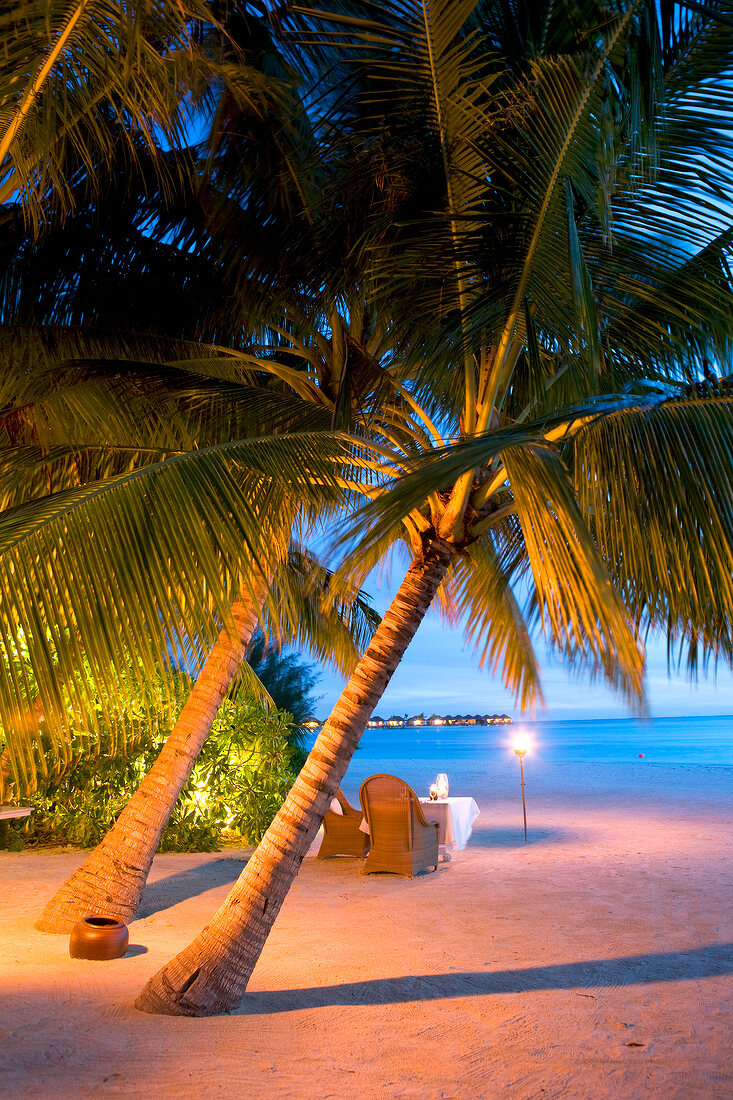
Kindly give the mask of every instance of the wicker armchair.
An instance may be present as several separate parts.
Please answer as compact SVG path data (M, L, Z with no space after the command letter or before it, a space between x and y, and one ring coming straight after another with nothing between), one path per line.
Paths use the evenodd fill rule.
M359 828L363 819L362 811L351 806L340 788L335 795L342 809L342 815L329 809L323 818L324 837L317 855L318 860L338 856L348 856L364 859L369 846L369 835Z
M366 779L360 788L360 799L370 831L371 846L363 873L388 872L412 877L429 868L437 869L439 853L438 842L439 828L437 824L427 822L416 794L403 780L391 775L379 774Z

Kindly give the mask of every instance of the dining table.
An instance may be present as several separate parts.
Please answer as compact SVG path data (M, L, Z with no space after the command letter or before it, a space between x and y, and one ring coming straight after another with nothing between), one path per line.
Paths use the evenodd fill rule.
M436 822L439 826L439 845L442 854L452 851L465 849L471 834L473 825L481 810L471 796L450 796L436 800L428 798L419 798L425 818L429 822Z

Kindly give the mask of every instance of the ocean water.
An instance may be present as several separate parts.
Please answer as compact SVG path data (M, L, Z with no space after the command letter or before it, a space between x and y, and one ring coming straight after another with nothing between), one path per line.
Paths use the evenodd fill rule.
M733 767L733 716L705 716L701 717L659 718L644 723L629 719L528 722L519 721L503 726L412 727L400 729L366 729L354 759L360 773L366 774L383 766L385 761L394 761L395 767L409 764L420 765L442 760L470 765L488 765L513 758L512 741L519 731L528 735L532 758L538 761L573 763L610 763L639 762Z

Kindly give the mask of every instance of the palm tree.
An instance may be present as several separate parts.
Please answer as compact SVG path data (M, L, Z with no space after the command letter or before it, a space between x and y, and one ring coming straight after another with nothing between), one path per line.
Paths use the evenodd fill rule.
M381 284L390 288L384 315L389 322L392 351L383 352L396 367L395 350L418 350L424 359L417 383L406 383L399 412L415 409L415 423L404 417L404 432L389 424L393 471L418 462L425 446L452 439L442 423L453 412L459 431L469 438L482 427L511 422L512 431L484 445L492 454L472 479L461 470L448 496L444 488L424 500L424 489L407 520L410 543L425 569L412 576L390 634L378 636L361 677L367 704L389 676L398 646L395 639L409 631L403 621L406 606L419 614L425 601L414 588L424 584L427 598L458 551L472 552L472 569L460 571L463 559L458 560L459 597L481 607L476 597L483 581L485 615L491 615L489 654L502 658L508 679L520 686L526 702L537 678L523 645L513 645L513 629L527 641L510 582L534 565L538 607L546 609L557 641L568 657L588 657L633 692L638 687L638 662L619 608L609 596L609 587L558 461L557 436L569 437L571 427L598 412L599 386L592 387L593 367L610 389L638 379L639 364L655 366L654 375L681 355L681 331L692 319L697 341L686 368L691 376L702 349L724 343L720 324L711 326L710 318L720 317L728 290L723 265L725 241L711 244L697 269L657 250L646 265L624 239L625 256L599 247L599 228L589 213L588 196L613 191L614 180L608 172L620 137L581 91L609 82L599 105L626 97L634 118L644 122L654 114L654 100L639 105L625 85L614 87L616 73L608 58L623 44L634 46L633 34L642 24L635 17L644 7L637 3L620 18L621 34L609 37L605 71L595 64L586 75L576 56L576 68L550 64L544 55L565 47L571 58L559 7L552 12L526 12L502 32L517 36L503 52L512 57L511 79L489 103L482 97L485 80L467 82L477 41L469 18L463 36L463 7L452 8L449 20L436 4L427 13L427 33L416 50L417 68L406 65L401 71L412 75L422 62L433 98L427 98L433 143L418 144L417 152L433 151L428 180L439 150L444 164L444 194L438 204L406 205L392 253L382 248ZM724 54L713 23L702 14L698 23L673 19L665 29L666 65L675 80L675 53L679 58L691 29L701 37L705 66ZM412 339L406 340L406 301L423 301L435 331L413 329ZM537 103L534 81L523 80L529 43L544 66ZM572 190L558 186L557 163L565 164L566 146L580 149L579 161L568 174ZM493 203L486 201L485 175L492 158L482 144L490 138L503 162L492 167ZM619 142L623 156L616 157L629 180L639 169L632 143ZM566 280L542 277L552 269L558 242L571 270ZM503 28L490 3L472 18L496 35ZM523 229L512 243L515 255L495 227L497 222L516 224ZM549 151L545 185L526 149ZM400 193L408 163L392 169L392 196ZM600 321L595 294L606 311L601 318L606 346L593 338ZM627 201L627 227L638 228L639 212ZM558 100L577 107L576 114L548 111ZM621 642L621 653L609 652L609 637L615 626ZM573 583L564 602L555 592L559 580ZM555 527L555 515L546 516L548 498L566 522ZM409 128L420 134L414 111L404 111ZM546 425L547 409L556 416L555 439ZM598 153L600 118L605 122L603 156ZM447 217L426 219L425 210L445 209ZM571 409L590 392L595 399L590 406ZM593 284L591 274L603 272L608 265L609 278ZM414 369L414 356L405 355L405 378ZM582 140L580 122L591 139L591 156ZM385 63L394 78L394 59L405 38ZM358 707L353 722L358 735L364 707ZM446 282L445 253L452 257L452 275ZM495 84L500 81L483 55L481 60ZM298 390L311 388L311 379L298 377ZM472 119L475 124L458 142L462 125ZM484 184L479 199L466 184ZM479 172L468 171L471 155L479 161ZM273 368L282 377L293 377L282 364ZM315 819L313 799L308 810L308 829ZM348 754L349 742L335 738L339 749ZM392 151L389 145L375 151L379 158ZM460 320L448 345L451 321ZM343 327L331 328L333 345ZM463 46L448 57L453 41ZM439 413L429 418L430 400ZM704 616L704 607L693 607L694 614ZM419 279L414 275L416 258L420 263ZM524 426L524 437L517 433L516 422ZM339 778L331 769L328 785ZM426 13L406 11L407 31L410 15ZM623 295L616 289L624 275ZM656 210L665 197L656 194ZM677 143L681 133L668 130ZM600 163L605 172L590 170ZM682 71L682 84L691 77Z
M37 925L43 931L67 931L80 914L98 908L129 920L137 909L148 872L161 833L225 692L231 685L262 604L262 592L237 599L158 763L101 845L51 900ZM120 309L125 310L125 295L98 294L100 264L91 262L90 253L119 252L133 238L132 262L118 265L153 278L156 285L172 286L171 272L180 272L183 289L176 287L176 314L185 319L184 334L222 337L224 323L235 330L236 318L190 309L197 295L191 295L191 264L177 264L173 249L152 240L151 197L142 187L134 191L125 180L126 193L102 196L96 203L106 216L99 219L99 244L84 236L87 215L66 215L59 228L52 225L27 253L9 281L22 316L27 316L26 300L30 300L34 321L58 320L59 304L63 320L101 319L117 328ZM354 400L365 403L371 383L368 349L360 373L351 362L346 370L347 347L336 344L325 352L326 366L315 388L304 373L296 377L286 364L265 363L246 353L215 362L210 351L199 352L204 361L186 363L202 377L201 385L230 383L241 388L261 366L277 378L284 377L307 402L302 415L312 423L325 407L331 424L350 421ZM234 113L241 129L242 106L234 88L219 110L231 128ZM169 202L155 213L165 236L169 235ZM334 629L339 620L331 617L328 643L322 638L322 652L334 652ZM86 258L80 272L69 264L69 252ZM129 228L141 224L147 225L145 242ZM308 633L310 642L319 623L311 616ZM206 257L199 252L194 268L205 269ZM127 223L118 216L121 205L131 213ZM68 271L69 294L59 273ZM93 281L83 277L88 266L94 270ZM178 196L182 209L191 197L184 194ZM270 199L274 191L270 177L266 191ZM197 293L207 280L199 278L195 283ZM264 408L259 407L260 420L268 418ZM261 591L266 587L264 576L258 579ZM354 603L350 592L345 610ZM174 332L182 336L179 319ZM211 303L215 295L207 293L206 302ZM220 158L223 144L217 139ZM192 360L197 349L188 349ZM136 341L145 348L144 338Z
M728 393L689 389L708 355L721 362L730 345L729 213L716 195L728 193L729 171L719 146L730 147L728 62L732 22L724 5L572 4L509 5L415 1L383 29L384 53L373 43L363 69L364 125L355 110L349 135L362 172L367 164L405 196L400 210L390 209L393 231L367 239L371 290L383 316L384 354L397 392L389 417L368 422L382 464L370 492L377 497L395 480L398 488L368 509L364 525L382 517L361 555L366 569L402 529L413 557L406 577L333 711L290 794L232 892L198 938L152 978L136 1003L146 1011L200 1016L230 1009L240 1000L270 928L374 707L425 612L437 596L472 612L474 633L485 658L500 666L525 706L538 691L529 627L537 620L567 660L584 663L635 700L643 700L643 656L638 631L658 624L695 650L730 657L730 575L733 558L733 505L724 459L731 429ZM655 492L652 564L639 560L644 517ZM684 172L693 152L700 156L697 193L690 196ZM671 569L666 546L681 533L688 540ZM526 614L514 595L518 582L531 589ZM684 576L705 582L697 595L685 591ZM676 235L665 215L678 213Z
M137 683L172 649L200 666L216 618L224 624L158 761L101 845L50 902L42 919L43 930L63 931L80 913L101 908L128 918L134 916L160 836L223 699L232 687L256 623L349 669L374 618L356 593L328 595L328 576L309 554L288 547L298 522L307 524L309 507L339 492L326 441L316 444L316 465L307 473L306 436L282 438L269 470L252 468L244 454L266 457L268 442L242 439L243 432L292 425L295 410L300 428L318 423L318 409L277 399L247 386L206 380L169 365L159 369L160 393L154 389L154 367L126 366L118 356L112 369L94 358L80 366L79 352L100 354L94 337L59 335L61 359L76 351L76 366L29 374L24 365L4 373L5 404L1 519L13 610L1 635L6 656L23 648L36 680L5 678L0 691L8 761L19 789L32 790L39 747L37 715L40 710L62 768L69 758L71 733L95 724L88 705L90 695L116 701L134 700ZM118 636L84 606L86 593L103 592L135 657L128 675L119 658ZM191 531L194 547L150 529L147 512L155 500L157 523ZM304 496L289 473L288 445L293 447L308 488ZM55 604L39 599L42 574L54 589ZM28 586L19 592L13 581L21 560ZM212 506L227 509L213 531L208 513ZM87 569L85 591L79 599L77 569ZM182 462L192 467L176 485L176 468ZM57 532L68 550L62 559L55 551ZM84 560L71 561L75 534ZM108 704L100 716L108 722L116 707ZM158 341L158 349L174 350L172 341ZM19 333L26 354L31 333ZM87 682L79 682L78 668L87 668ZM10 355L20 346L5 336ZM104 516L100 529L94 525L94 512ZM134 564L143 539L146 553Z
M235 632L227 622L199 675L194 688L156 764L101 844L50 900L36 926L41 931L66 932L82 914L99 909L129 921L137 911L151 864L163 831L223 699L232 686L255 625L261 618L268 583L261 577L260 588L236 600L230 613L236 624ZM290 383L301 399L303 424L325 411L331 423L338 413L343 418L354 416L354 404L367 408L375 368L366 354L361 370L352 362L345 382L346 344L334 341L326 348L322 340L308 351L290 332L290 345L302 348L316 369L314 378L276 361L232 351L226 360L208 360L196 366L206 379L223 384L227 381L236 389L238 377L256 367ZM325 579L318 597L343 603L338 615L334 606L324 631L322 607L319 615L303 615L303 603L299 604L300 631L290 635L312 644L320 640L320 655L340 660L342 669L349 672L356 656L348 644L349 637L364 638L364 624L374 627L375 619L367 620L350 584L340 584L330 597ZM336 631L345 615L350 618L351 632ZM351 318L352 360L356 346L356 321ZM336 480L349 491L355 483L342 477ZM265 416L274 406L258 407L258 416ZM284 601L271 594L268 603L270 607ZM278 591L282 592L282 570ZM292 584L292 567L287 571Z
M49 903L37 926L43 931L66 931L80 913L99 908L130 920L137 908L159 837L222 698L230 686L262 605L262 593L246 602L240 597L231 611L229 629L222 631L150 781L143 785L103 843ZM300 396L309 399L300 412L299 427L322 426L334 422L331 395L337 393L340 421L349 421L353 402L349 390L364 404L371 381L368 368L358 386L355 381L359 373L350 363L348 379L344 382L345 347L326 349L326 370L320 377L323 397L303 373L298 377L283 364L263 363L252 355L230 351L225 359L215 359L212 350L179 343L169 348L170 354L186 355L185 368L197 373L200 387L215 386L214 397L222 403L222 387L234 389L230 402L239 394L240 403L234 416L228 406L212 414L219 439L230 440L240 434L248 395L242 386L251 385L265 368L270 376L284 376ZM33 321L56 321L54 295L59 298L58 271L68 267L68 263L49 262L49 249L57 262L66 248L78 248L75 231L79 219L68 215L57 232L46 232L39 248L35 242L28 262L10 281L24 317L26 295L33 301ZM178 313L193 330L192 335L222 333L222 317L201 319L190 307L193 299L185 297L191 283L189 267L181 268L169 246L151 244L142 251L147 267L170 287L173 273L180 270L183 290L178 292ZM99 283L97 263L93 281L73 274L74 293L60 297L63 318L72 320L99 319L100 304L106 308L105 321L114 324L126 304L124 295L114 294L114 312L95 292ZM142 361L165 348L165 341L123 334L114 349L95 348L93 333L85 338L93 351L114 358L117 369L125 369L118 359L130 347ZM271 389L256 394L256 422L273 432L285 416L292 428L294 409L284 401L284 412L277 412L277 394ZM116 195L100 204L109 217L101 222L107 240L118 250L126 229L120 221ZM322 636L321 652L334 649L333 617L328 646ZM309 634L311 642L317 623L311 617ZM141 251L139 235L133 238L133 248ZM167 210L157 215L167 228ZM231 619L244 622L232 632ZM122 266L141 272L134 262ZM248 429L254 431L254 416L250 415ZM146 368L153 381L156 366ZM50 287L43 281L53 271ZM318 413L329 409L325 422ZM235 321L230 317L227 324L234 329ZM197 412L202 423L206 414ZM203 400L198 393L191 400Z
M52 193L61 216L56 218L64 245L74 241L74 226L88 219L88 196L93 196L97 207L104 205L115 212L119 229L119 207L130 211L156 199L165 200L166 206L181 199L179 181L187 179L193 161L190 156L161 155L159 143L160 136L176 150L185 144L186 114L195 106L200 113L207 108L205 97L222 74L221 55L214 56L209 47L227 42L227 49L236 56L237 73L228 72L225 95L217 110L236 111L241 122L243 114L251 127L267 117L285 89L272 76L274 65L270 64L270 78L263 79L263 27L248 13L237 12L237 44L211 16L209 9L191 5L169 18L159 17L157 23L147 18L113 30L112 37L99 40L99 19L114 20L116 15L94 5L81 5L70 14L59 9L59 28L45 50L44 36L54 24L54 12L47 12L47 22L35 20L30 12L31 36L21 39L20 29L28 30L28 21L10 19L15 48L7 72L11 79L4 102L8 108L9 125L2 139L0 164L4 163L6 177L1 196L5 199L18 190L24 205L12 208L8 221L20 223L19 211L38 226L37 200ZM195 687L155 767L102 845L52 900L38 925L46 931L67 930L79 914L98 907L129 919L136 910L157 842L221 701L234 680L255 623L261 618L270 584L287 545L281 535L292 523L292 511L276 533L278 504L260 488L247 503L250 521L255 518L261 525L257 538L243 539L238 553L248 549L257 568L245 575L247 581L231 606L224 607L220 593L210 594L215 585L216 556L210 556L197 596L208 602L224 625L205 663ZM202 447L202 427L211 446L211 425L197 415L195 431L188 424L186 441L177 438L175 428L162 427L172 401L180 402L181 393L167 389L168 409L152 415L158 418L143 444L137 442L141 433L122 406L114 411L122 420L121 440L114 449L114 461L109 458L109 424L96 422L97 434L84 422L84 443L79 433L78 401L89 400L89 386L79 388L80 378L71 379L78 385L68 402L56 387L56 411L51 400L52 436L76 449L83 447L83 462L77 456L56 455L51 476L39 425L49 414L49 375L45 375L40 393L23 395L23 418L31 422L36 418L36 436L24 442L36 445L41 453L26 455L26 468L33 468L40 486L32 493L29 484L20 498L17 480L7 487L5 502L24 506L13 518L32 524L32 510L44 505L48 489L43 478L51 480L51 495L84 485L84 509L89 501L92 512L111 490L120 489L135 498L134 475L156 477L155 463L175 462L183 452ZM6 316L23 312L23 288L40 276L31 293L34 321L77 319L87 325L91 317L99 322L99 311L89 300L90 283L76 267L71 280L75 285L75 301L87 290L87 299L69 313L70 298L59 299L63 266L49 261L48 251L56 246L56 236L46 224L40 244L36 238L31 249L25 248L26 269L19 283L17 262L13 260L13 277L6 280ZM47 725L54 739L51 747L68 757L68 729L64 723L73 668L70 653L81 659L80 644L67 646L65 688L59 687L59 644L48 646L47 630L24 634L24 643L30 647L29 659L39 679ZM116 360L114 375L122 373L128 385L132 374L124 356L134 353L138 361L137 374L141 375L139 361L149 363L144 383L138 376L138 384L165 388L171 384L170 370L154 360L162 342L129 333L130 319L141 320L131 311L124 336L119 336L122 299L113 293L114 311L112 319L119 337L113 340L103 337L78 339L82 355L103 355ZM180 605L182 597L195 607L190 584L182 573L182 589L162 608L156 596L166 583L153 578L154 596L149 601L139 600L128 626L129 637L145 636L145 622L167 620L167 628L151 632L150 649L142 648L143 666L148 668L153 652L164 653L172 641L166 631L172 629L176 646L193 644L183 637L177 621L183 619L191 626L191 605L185 613ZM6 727L10 732L4 763L15 767L16 779L30 789L34 774L34 735L25 729L21 714L28 691L18 693L18 684L14 684L5 711ZM213 444L230 453L218 457L231 461L234 450L231 440L242 436L242 411L248 404L248 396L239 383L239 406L232 415L233 398L211 379L199 382L199 392L189 394L190 403L201 401L204 388L214 389L209 408L217 434ZM340 660L352 659L352 641L341 628L341 618L330 614L328 646L324 644L325 629L318 615L308 613L309 641L313 643L319 631L318 650ZM87 630L83 635L85 647L93 646L99 655L96 668L104 686L115 691L114 680L120 678L119 661L102 668L105 658L111 663L113 656L102 641ZM121 77L106 83L103 71L132 53L139 56L133 73L122 63ZM278 425L264 410L274 411L272 401L258 393L257 412L271 433ZM76 723L88 721L83 704L90 699L83 686L76 685ZM138 254L150 262L152 249L142 247L139 214L131 234ZM78 86L74 81L63 83L82 59L89 68L89 78ZM118 592L111 598L118 614L130 614L130 606L135 604L139 592L123 593L128 605L121 610ZM170 282L170 269L158 266L157 286ZM167 344L168 363L184 354L182 347ZM125 157L113 156L115 137L125 139ZM246 66L246 50L256 53L259 70ZM187 347L188 358L198 359L207 354L205 349ZM104 419L110 420L108 393L95 394L104 403ZM11 632L3 637L11 653L19 639ZM10 527L6 548L14 547L18 526ZM192 312L184 307L179 293L177 301L178 315L188 318ZM64 333L57 337L61 345L73 343L75 337ZM110 114L106 105L114 100L124 108ZM93 363L86 362L85 373L96 371L97 387L101 378ZM303 415L312 424L317 410L305 408ZM229 398L228 411L215 408L225 396ZM94 284L98 282L99 268L87 258L86 266L95 268ZM357 633L363 627L346 607ZM18 97L15 91L26 78L25 92ZM17 392L11 393L11 405L20 400ZM226 508L232 499L225 484ZM148 81L148 95L142 95L141 86ZM220 590L231 594L230 580ZM30 355L37 373L39 357ZM127 473L127 482L121 487L119 476ZM177 520L187 521L184 506ZM109 190L100 194L102 177ZM166 453L167 449L178 453L171 460ZM111 59L104 54L106 48L116 55ZM102 386L111 384L102 372ZM36 61L40 42L42 63ZM245 499L240 496L237 504L243 509ZM253 420L250 416L247 424L251 435ZM37 54L28 49L33 39ZM203 97L192 95L199 86ZM235 549L230 542L224 556ZM172 420L181 420L179 408ZM186 95L182 92L185 69ZM110 195L109 182L117 185ZM190 283L188 269L182 277ZM358 606L349 595L350 607ZM212 608L206 607L209 623ZM173 570L180 566L180 553ZM17 440L8 439L11 449ZM74 621L73 611L65 617ZM16 239L22 242L22 228ZM210 468L208 477L217 478ZM140 262L134 265L140 275ZM307 426L301 417L299 427ZM116 684L118 694L124 685ZM39 180L38 167L44 169ZM117 477L115 485L107 479ZM138 393L138 416L141 398Z

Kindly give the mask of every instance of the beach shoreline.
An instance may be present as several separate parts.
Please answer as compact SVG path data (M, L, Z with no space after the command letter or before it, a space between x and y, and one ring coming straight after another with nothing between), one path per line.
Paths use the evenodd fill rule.
M475 796L481 810L468 847L435 873L414 879L361 875L357 860L316 861L313 847L283 907L239 1011L229 1016L200 1020L145 1016L131 1005L148 976L194 937L224 898L249 852L233 849L211 854L164 854L156 857L139 920L130 925L131 950L125 958L100 964L68 958L68 937L45 936L33 930L33 921L52 892L84 857L81 852L0 852L4 968L0 980L0 1095L53 1098L90 1096L235 1097L508 1097L515 1100L538 1097L729 1097L733 1092L730 1050L733 963L732 870L733 768L692 765L526 763L528 844L522 830L518 767L510 758L487 773L446 757L452 793ZM422 793L435 761L415 761L411 767L384 760ZM350 799L357 802L361 763L356 755L343 786Z

